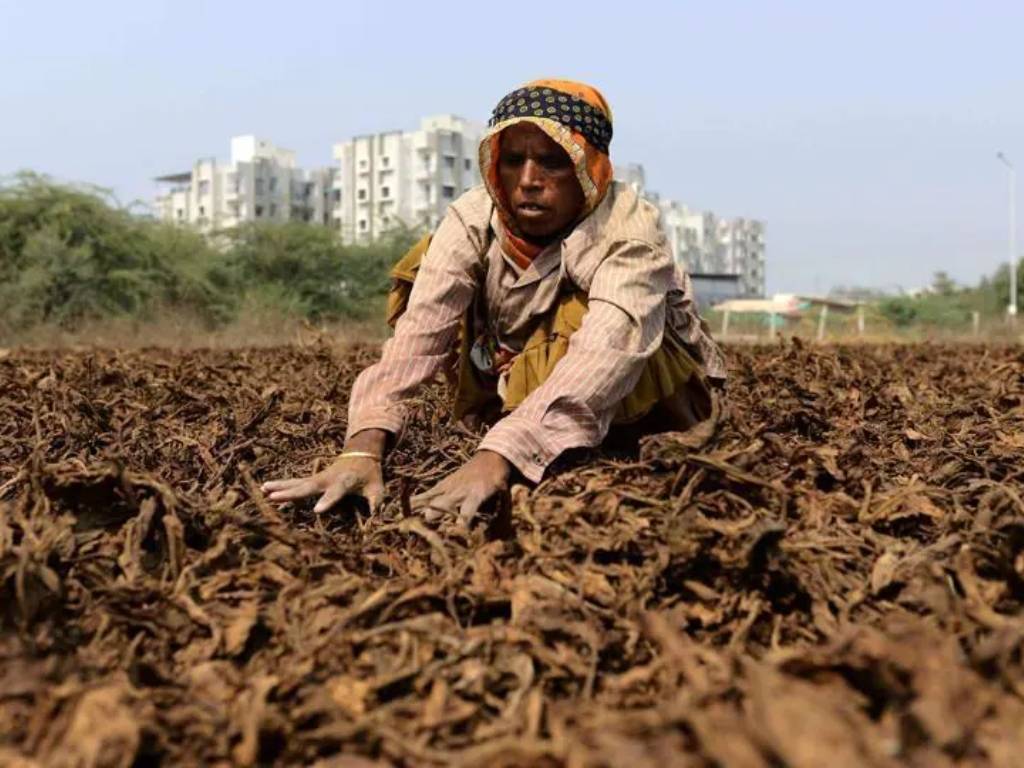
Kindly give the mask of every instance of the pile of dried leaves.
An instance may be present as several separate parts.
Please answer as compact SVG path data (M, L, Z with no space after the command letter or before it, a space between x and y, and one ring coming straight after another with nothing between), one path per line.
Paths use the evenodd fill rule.
M923 346L815 350L791 346L731 350L730 404L719 434L699 450L667 437L649 441L640 454L598 454L570 463L536 489L515 489L510 524L437 530L403 514L401 498L441 477L470 455L474 438L451 427L443 398L433 393L417 405L413 429L389 462L392 500L377 517L270 508L256 489L263 479L305 472L335 455L344 437L346 393L374 351L319 348L187 353L17 353L0 360L0 763L27 766L238 764L569 766L1020 766L1024 759L1024 357L1020 349Z

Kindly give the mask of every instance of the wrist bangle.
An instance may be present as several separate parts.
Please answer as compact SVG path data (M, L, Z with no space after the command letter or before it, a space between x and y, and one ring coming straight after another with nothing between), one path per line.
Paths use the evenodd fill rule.
M376 453L363 451L348 451L340 454L339 459L352 458L366 458L373 459L377 461L381 461L382 457Z

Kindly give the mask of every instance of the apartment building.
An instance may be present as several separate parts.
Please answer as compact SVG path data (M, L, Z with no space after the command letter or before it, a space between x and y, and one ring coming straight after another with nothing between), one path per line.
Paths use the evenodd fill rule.
M716 247L714 251L716 271L723 271L730 274L739 275L741 291L744 297L764 297L766 292L764 222L743 217L717 221Z
M625 163L623 164L615 163L613 167L613 175L614 179L629 185L640 195L647 195L646 178L644 166L638 163Z
M438 225L448 205L461 194L481 182L478 164L478 145L485 126L453 115L440 115L421 119L419 131L392 131L357 137L335 145L333 155L338 164L334 188L336 194L331 223L337 228L345 242L369 242L398 224L432 229Z
M165 190L155 199L155 210L161 219L192 225L205 232L229 228L248 221L303 221L335 227L345 242L368 243L398 224L435 229L451 201L481 182L477 150L485 126L448 114L423 118L417 131L391 131L353 138L333 146L336 167L307 170L297 167L294 153L250 135L231 138L231 160L225 164L211 157L197 160L191 170L157 178ZM765 295L765 247L763 222L746 218L723 219L710 212L693 210L681 202L665 199L646 187L646 172L641 164L627 163L614 166L614 178L629 185L660 209L662 226L675 259L714 294L712 299Z
M329 224L336 199L335 168L305 170L297 166L294 152L274 146L271 142L248 135L231 138L231 160L226 164L212 157L196 160L191 170L162 176L155 180L164 188L154 202L155 215L164 220L191 225L204 232L228 228L250 221L300 221Z
M694 276L702 276L695 283L708 286L714 293L717 282L724 295L713 298L762 297L766 294L764 222L744 218L724 219L711 212L693 210L684 204L673 200L657 199L656 203L661 211L661 223L676 261L681 264Z

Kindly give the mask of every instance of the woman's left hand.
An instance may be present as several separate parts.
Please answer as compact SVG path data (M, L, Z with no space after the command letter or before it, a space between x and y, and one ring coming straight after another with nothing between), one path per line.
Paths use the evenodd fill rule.
M497 494L507 490L512 469L510 462L498 453L482 450L476 453L471 460L427 491L413 497L410 501L412 509L419 512L429 521L435 521L445 514L458 515L460 522L468 527L479 512L481 505Z

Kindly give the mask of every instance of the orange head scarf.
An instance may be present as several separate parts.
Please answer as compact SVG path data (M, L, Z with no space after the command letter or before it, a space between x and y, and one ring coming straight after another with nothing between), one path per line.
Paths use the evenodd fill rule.
M530 82L505 97L495 110L490 125L480 144L479 163L486 187L496 207L500 223L498 238L504 252L524 269L543 248L519 236L499 176L498 164L502 131L523 121L534 124L565 150L574 164L575 174L584 194L585 204L580 219L590 214L602 201L611 183L613 172L608 150L612 134L612 112L603 95L594 87L573 80L543 79Z

